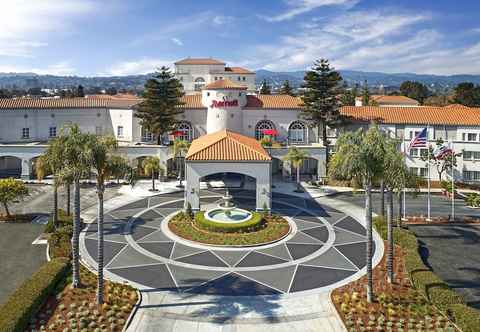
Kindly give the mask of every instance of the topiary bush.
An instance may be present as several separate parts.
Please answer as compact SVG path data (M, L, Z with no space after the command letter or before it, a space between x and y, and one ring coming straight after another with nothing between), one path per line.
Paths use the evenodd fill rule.
M252 216L250 220L244 222L238 223L219 223L209 220L205 218L204 212L200 211L195 214L194 222L196 226L202 229L213 232L228 233L237 233L252 232L264 228L265 224L262 214L256 212L252 212Z
M58 283L64 279L69 271L70 265L68 259L54 259L43 265L31 278L26 281L19 287L15 291L0 308L0 331L5 332L23 332L27 327L31 318L37 313L49 295L51 295Z

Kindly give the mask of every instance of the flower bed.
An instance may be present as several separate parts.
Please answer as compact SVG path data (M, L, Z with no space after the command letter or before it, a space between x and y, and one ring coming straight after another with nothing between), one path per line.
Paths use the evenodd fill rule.
M290 230L290 226L286 220L279 216L273 216L263 215L264 222L264 227L254 231L246 233L241 232L235 233L215 232L202 229L196 226L194 219L186 213L180 212L169 221L169 229L175 234L188 240L207 244L220 245L252 245L271 242L282 238L288 234Z
M222 223L216 222L209 220L205 217L205 212L201 211L196 213L193 220L196 226L201 229L206 231L224 233L245 233L257 231L262 229L266 227L265 221L262 214L253 211L250 219L244 222L236 223Z

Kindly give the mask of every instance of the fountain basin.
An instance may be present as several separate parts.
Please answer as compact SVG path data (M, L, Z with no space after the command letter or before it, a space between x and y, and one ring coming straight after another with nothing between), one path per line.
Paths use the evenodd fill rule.
M225 208L219 207L206 211L204 215L206 219L218 223L233 224L238 223L242 223L248 221L252 218L252 213L246 210L238 208Z

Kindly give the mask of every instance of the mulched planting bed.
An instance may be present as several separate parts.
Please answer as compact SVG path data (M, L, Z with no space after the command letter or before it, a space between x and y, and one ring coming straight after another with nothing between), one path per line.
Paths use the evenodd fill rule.
M62 332L67 331L92 332L113 332L122 330L138 298L136 291L130 286L105 281L105 303L101 306L96 305L96 275L95 275L82 266L81 269L81 277L82 287L75 289L71 288L70 280L66 280L67 284L63 284L58 294L50 296L40 311L30 322L28 331L55 331Z
M34 217L33 215L25 215L21 214L17 215L13 215L13 214L9 216L1 214L0 215L0 223L28 223L32 221Z
M470 217L466 217L456 218L455 221L451 221L449 218L443 217L433 217L432 216L431 221L426 221L426 217L420 216L422 217L418 217L412 216L414 217L407 217L407 221L403 223L410 224L480 224L480 219Z
M252 245L271 242L285 237L290 232L290 226L286 220L279 216L264 216L265 222L265 228L256 231L245 233L222 233L212 232L200 229L195 226L192 219L187 216L183 213L179 213L172 218L169 222L169 229L178 236L188 240L207 244L220 245Z
M435 307L428 303L424 296L412 287L405 266L405 256L403 251L399 246L395 246L394 263L395 283L391 284L387 282L386 255L373 271L374 289L376 300L372 303L366 302L366 276L337 289L332 292L332 300L348 331L409 331L433 331L444 332L457 331L453 324L438 311Z

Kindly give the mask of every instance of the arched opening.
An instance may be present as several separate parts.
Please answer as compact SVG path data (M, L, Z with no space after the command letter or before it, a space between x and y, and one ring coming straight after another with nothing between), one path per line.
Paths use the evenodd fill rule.
M303 144L307 143L308 139L307 135L308 131L307 127L303 122L299 121L295 121L290 124L288 131L288 140L290 144Z
M137 176L142 179L151 179L151 174L149 175L146 174L144 170L143 163L145 159L149 157L150 156L142 156L135 158L133 165L135 165L137 168ZM157 180L159 176L159 172L155 172L155 177Z
M179 139L184 140L190 142L193 140L193 128L190 122L184 121L180 122L176 125L176 133L177 131L176 138Z
M268 130L275 130L275 126L273 122L269 120L262 120L258 122L255 127L255 137L257 140L261 140L265 135L265 131Z
M316 178L318 174L318 160L313 158L307 157L303 162L300 168L300 174L302 179L310 180ZM291 170L291 172L292 176L296 176L296 170L292 165Z
M37 179L37 163L40 156L36 156L38 157L35 157L30 160L31 170L31 178L33 179ZM44 178L45 178L52 175L52 173L49 169L45 169L44 172Z
M201 77L199 77L195 79L194 90L197 91L201 91L203 87L204 87L206 83L204 79Z
M3 156L1 157L0 158L0 178L7 178L9 177L20 178L22 173L22 159L12 156Z

